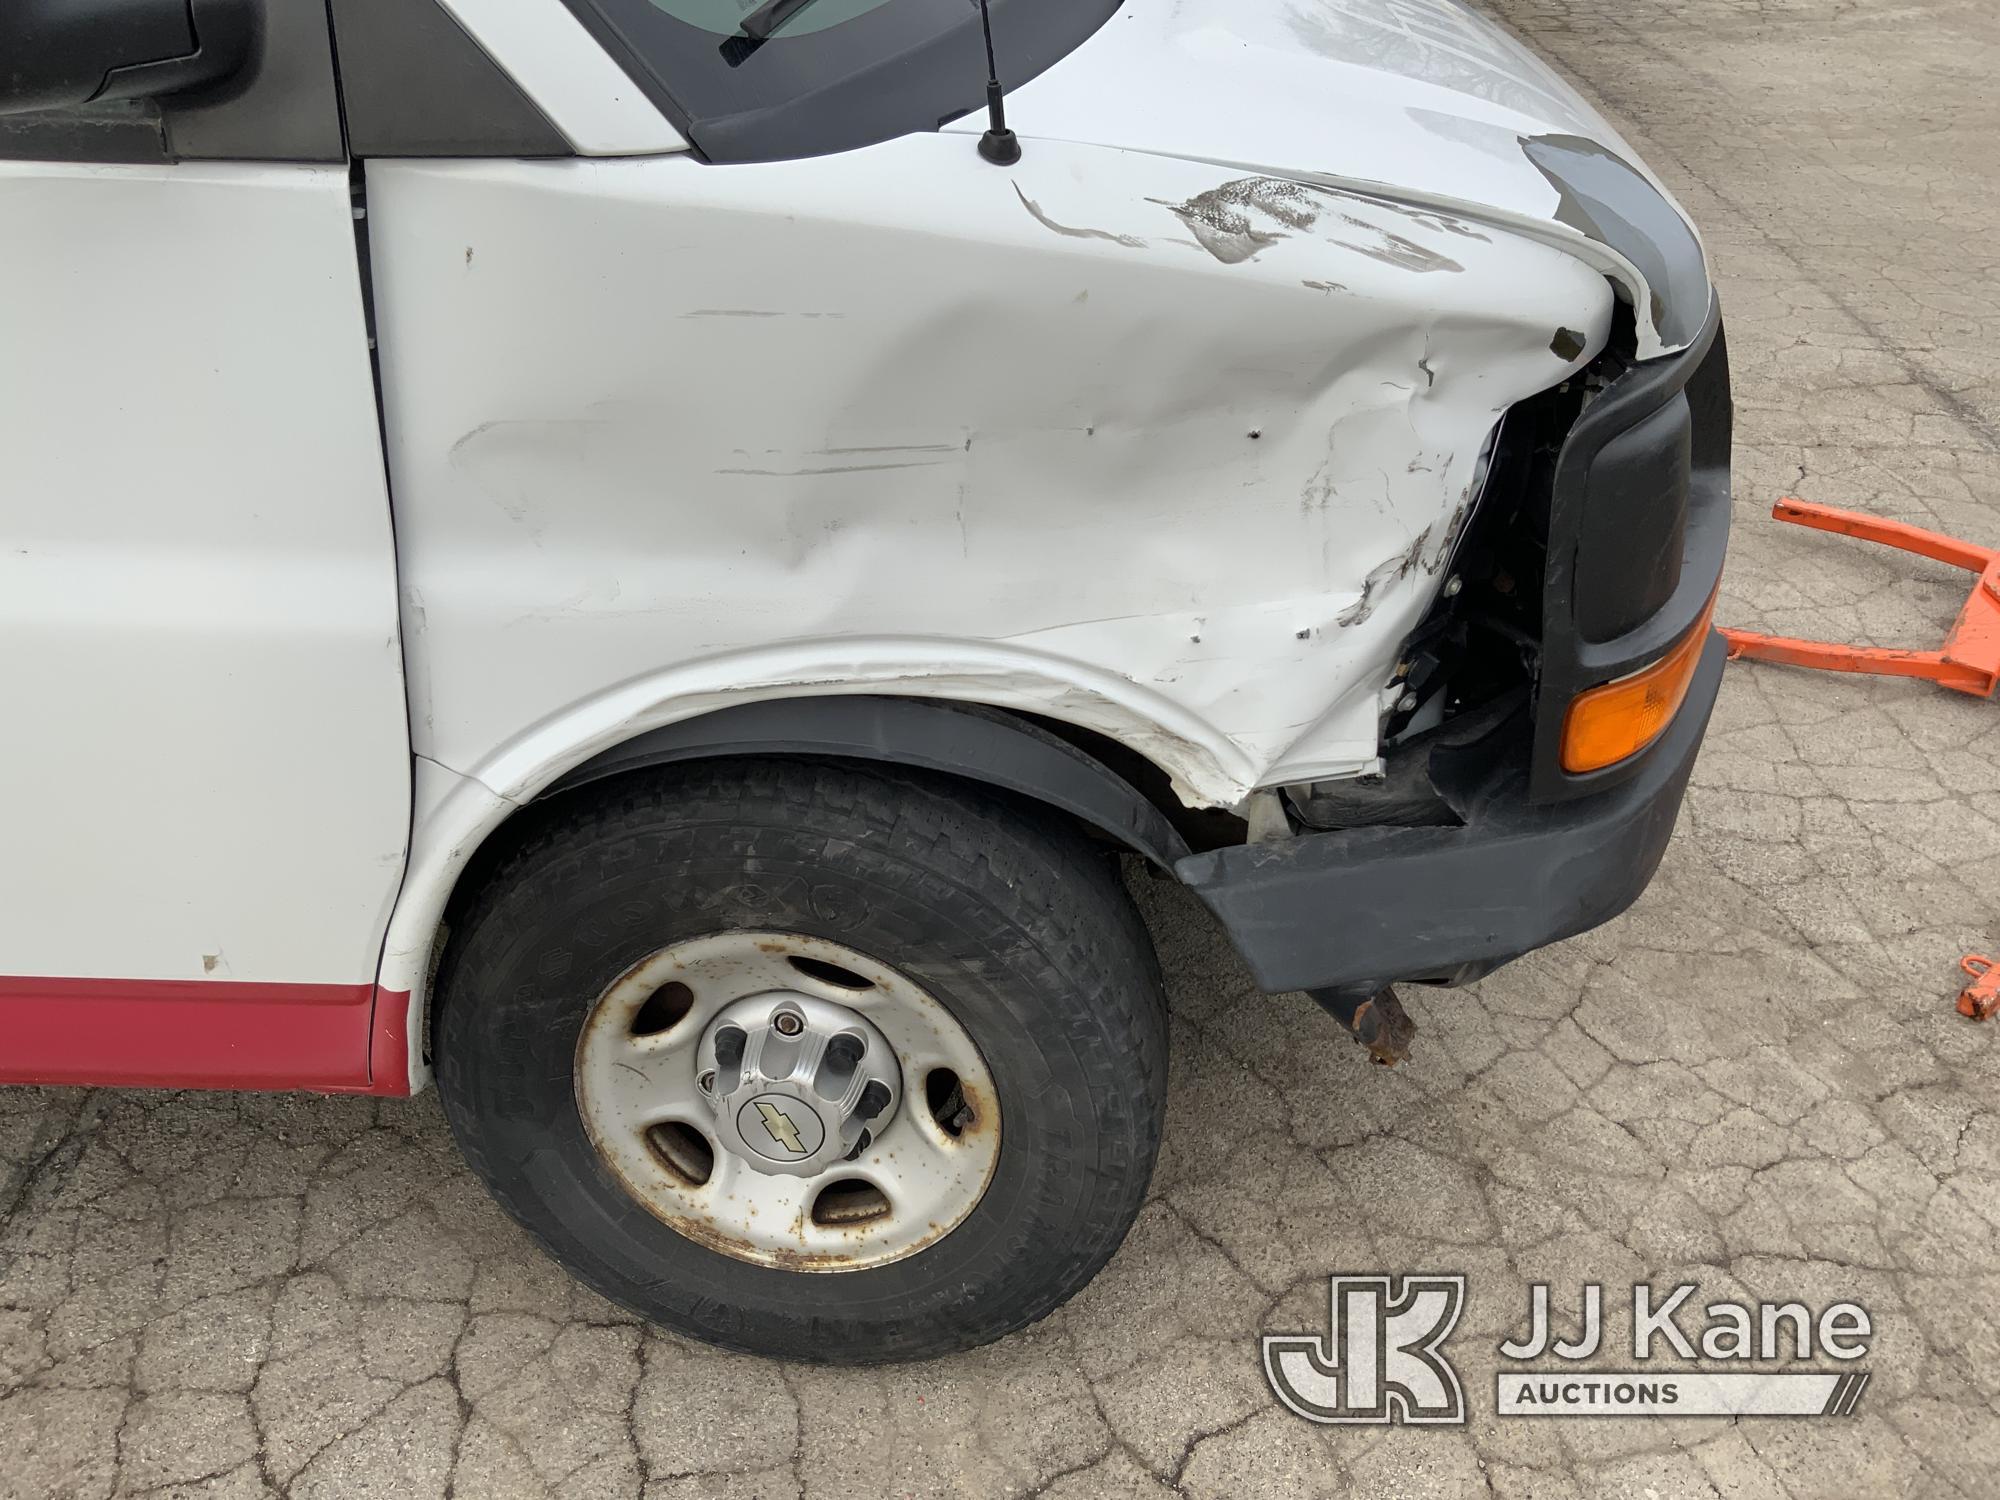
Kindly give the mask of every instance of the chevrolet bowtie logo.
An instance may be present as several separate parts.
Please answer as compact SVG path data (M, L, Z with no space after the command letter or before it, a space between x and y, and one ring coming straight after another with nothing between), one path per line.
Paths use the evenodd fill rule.
M775 1142L796 1155L801 1156L806 1154L796 1126L792 1120L782 1109L766 1101L758 1101L756 1106L767 1131Z

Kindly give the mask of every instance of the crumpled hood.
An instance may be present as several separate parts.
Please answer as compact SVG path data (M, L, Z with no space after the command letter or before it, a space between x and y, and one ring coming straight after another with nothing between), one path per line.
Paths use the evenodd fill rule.
M1131 0L1073 55L1009 96L1009 123L1024 139L1057 139L1213 162L1230 168L1341 188L1473 218L1558 245L1605 272L1634 306L1641 358L1673 352L1693 342L1708 315L1711 293L1704 252L1684 213L1608 123L1537 57L1499 28L1450 0ZM969 132L984 128L983 111L952 126ZM995 24L1004 73L1005 16Z

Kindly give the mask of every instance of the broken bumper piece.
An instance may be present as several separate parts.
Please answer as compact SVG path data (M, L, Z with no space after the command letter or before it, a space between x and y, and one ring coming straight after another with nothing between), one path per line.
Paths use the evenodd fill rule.
M1557 804L1530 802L1526 745L1500 755L1467 806L1466 826L1449 828L1361 828L1188 855L1176 864L1179 877L1213 910L1266 992L1385 986L1397 982L1465 984L1530 951L1596 927L1629 907L1652 879L1671 835L1721 679L1726 653L1721 637L1711 635L1686 700L1671 726L1643 756L1637 772L1609 789Z

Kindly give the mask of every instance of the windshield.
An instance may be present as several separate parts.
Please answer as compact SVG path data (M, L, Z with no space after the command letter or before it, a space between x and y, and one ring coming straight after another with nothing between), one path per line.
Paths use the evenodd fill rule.
M710 161L725 162L789 159L846 150L922 130L931 130L982 105L986 66L977 0L567 0L570 6ZM990 0L999 76L1009 89L1020 86L1075 49L1119 8L1120 0Z

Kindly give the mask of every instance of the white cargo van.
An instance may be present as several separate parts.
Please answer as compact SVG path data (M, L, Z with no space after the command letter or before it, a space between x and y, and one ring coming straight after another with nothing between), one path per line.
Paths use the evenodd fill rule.
M977 0L15 0L0 15L0 765L0 1079L405 1094L434 1080L468 1158L504 1206L581 1279L664 1323L732 1347L828 1361L913 1357L983 1342L1049 1312L1106 1262L1140 1206L1160 1134L1167 1063L1161 975L1116 867L1131 855L1194 891L1268 991L1310 990L1384 1059L1409 1041L1393 984L1459 984L1621 911L1649 881L1671 829L1722 668L1709 620L1726 541L1731 402L1718 307L1696 233L1611 127L1517 42L1448 0L991 0L992 73Z

